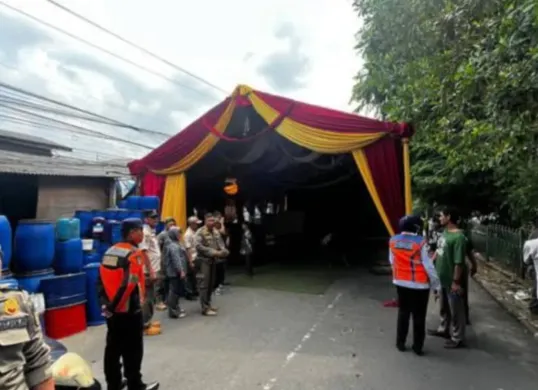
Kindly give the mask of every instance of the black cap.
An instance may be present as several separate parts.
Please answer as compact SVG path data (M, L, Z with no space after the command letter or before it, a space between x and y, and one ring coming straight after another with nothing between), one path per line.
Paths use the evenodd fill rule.
M159 216L159 215L156 210L146 210L144 214L146 218L158 218Z
M140 219L136 218L127 218L129 219L124 219L121 224L121 232L123 237L125 237L133 230L138 229L142 229L143 227L143 223Z

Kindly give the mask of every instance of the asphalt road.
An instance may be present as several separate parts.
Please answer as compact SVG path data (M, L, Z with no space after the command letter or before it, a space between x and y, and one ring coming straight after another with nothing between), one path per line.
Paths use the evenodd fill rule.
M401 353L394 348L396 309L382 307L382 301L392 298L392 289L387 278L364 273L337 282L321 296L232 287L229 292L217 300L221 315L214 318L200 317L197 303L188 302L186 306L189 316L180 320L163 319L163 335L147 338L143 371L146 380L160 379L162 389L217 390L315 390L319 389L434 390L535 390L538 385L538 343L479 288L473 287L471 305L473 324L468 333L469 348L462 350L444 350L440 339L427 339L425 357L418 357L409 352ZM98 378L102 378L103 326L63 341L69 349L92 361ZM437 326L435 308L431 305L430 325Z

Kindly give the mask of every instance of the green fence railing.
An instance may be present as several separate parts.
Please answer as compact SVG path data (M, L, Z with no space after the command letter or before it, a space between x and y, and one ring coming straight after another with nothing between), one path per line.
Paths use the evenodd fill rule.
M487 225L470 224L469 227L470 238L475 249L484 255L487 260L494 262L508 271L513 272L516 276L525 277L525 268L522 257L522 253L524 242L529 233L522 229L515 229L500 225L491 224Z

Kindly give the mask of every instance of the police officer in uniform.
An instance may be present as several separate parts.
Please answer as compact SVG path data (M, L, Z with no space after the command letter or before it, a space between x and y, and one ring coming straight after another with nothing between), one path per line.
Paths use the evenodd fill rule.
M26 292L16 289L11 289L3 285L0 279L0 390L55 390L55 385L52 376L50 350L43 339L38 316L32 301ZM0 254L0 277L2 266L2 259Z
M113 246L105 253L100 269L98 284L103 313L107 320L107 333L104 360L104 371L108 390L118 390L122 388L122 379L120 357L123 362L128 390L156 390L159 386L158 382L147 384L142 383L141 367L143 355L143 319L141 307L141 300L144 296L144 255L137 245L143 241L143 225L140 219L127 219L122 222L121 228L123 240Z
M428 302L431 287L437 293L440 287L440 283L434 266L428 252L428 248L425 238L420 235L422 224L421 218L417 216L405 216L400 221L399 225L401 233L391 237L389 244L389 260L392 266L393 274L393 283L396 287L398 298L398 314L396 347L401 351L405 351L410 319L412 316L413 322L413 351L419 356L423 354L423 348L426 332L425 326Z
M213 292L216 279L216 264L217 260L227 257L229 253L225 246L224 242L220 233L215 227L215 218L213 214L207 213L204 219L205 225L197 231L195 238L196 244L197 258L200 263L202 277L199 289L200 291L200 298L202 310L202 314L208 316L215 316L217 313L216 309L211 303L211 297Z

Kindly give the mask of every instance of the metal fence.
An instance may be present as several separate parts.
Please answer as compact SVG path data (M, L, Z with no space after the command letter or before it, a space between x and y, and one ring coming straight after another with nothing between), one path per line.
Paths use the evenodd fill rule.
M529 233L522 229L515 229L500 225L491 224L487 225L469 224L469 235L475 250L483 254L486 259L495 263L518 276L525 277L525 268L522 257L522 253L524 242Z

